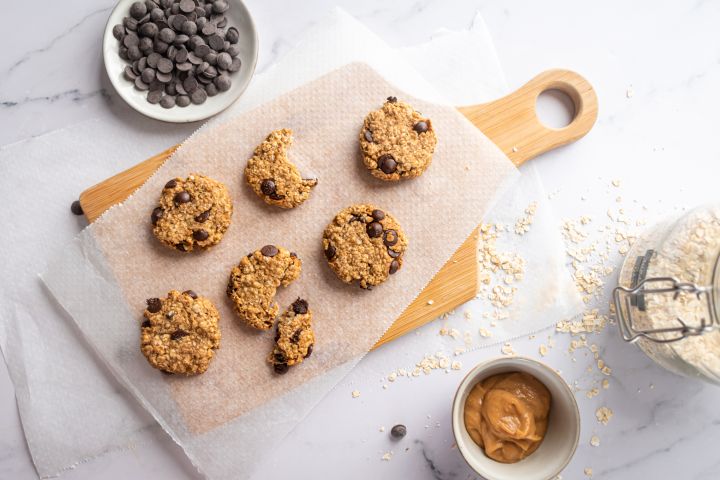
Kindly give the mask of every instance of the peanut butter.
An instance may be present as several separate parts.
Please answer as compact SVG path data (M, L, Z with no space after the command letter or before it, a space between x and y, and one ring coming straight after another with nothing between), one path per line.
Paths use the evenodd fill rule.
M487 456L501 463L515 463L533 453L540 445L546 433L551 399L548 389L533 376L522 372L515 372L495 375L487 378L473 387L465 403L464 420L466 428L473 441L483 448Z

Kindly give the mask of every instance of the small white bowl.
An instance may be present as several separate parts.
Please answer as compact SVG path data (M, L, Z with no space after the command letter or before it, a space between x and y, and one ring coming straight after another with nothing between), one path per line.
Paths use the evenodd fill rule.
M238 99L248 86L256 67L259 45L256 28L249 12L242 0L227 0L231 7L226 13L228 25L236 27L239 33L238 45L240 49L239 57L242 63L241 69L230 76L232 83L230 90L209 98L201 105L192 104L183 108L176 106L170 109L165 109L158 104L153 105L146 101L146 92L135 89L134 84L126 79L123 73L128 62L119 57L119 42L112 36L112 29L117 24L121 24L124 17L129 16L130 5L138 0L120 0L111 13L106 26L103 39L103 57L107 75L118 94L135 110L149 117L166 122L179 123L187 123L206 119L221 112Z
M578 444L580 432L580 416L575 396L564 380L551 368L537 361L522 357L501 357L481 363L470 371L459 386L453 402L452 419L453 432L459 450L470 467L477 473L488 480L549 480L555 478L567 465L573 456ZM551 404L548 427L544 440L535 452L519 462L511 464L500 463L486 456L482 448L474 442L465 428L464 419L464 408L468 394L476 384L492 375L517 371L531 374L547 387L551 395Z

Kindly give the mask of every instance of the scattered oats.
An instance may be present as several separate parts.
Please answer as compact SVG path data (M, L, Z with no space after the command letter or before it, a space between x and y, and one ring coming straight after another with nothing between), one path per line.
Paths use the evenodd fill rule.
M360 396L360 392L357 390L355 390L351 392L352 398L358 398Z
M394 452L391 451L387 452L381 457L383 461L390 461L393 455L393 453Z
M617 196L615 200L617 203L621 203L622 202L622 198L621 196Z
M389 389L388 388L388 385L387 384L383 384L382 388L385 390Z
M608 389L609 387L609 380L607 379L603 379L602 382L602 388L604 389Z
M460 335L460 333L458 329L452 328L448 333L448 335L452 337L453 339L457 339Z
M380 426L379 428L379 432L385 432L385 428L384 426Z
M464 311L463 315L465 319L470 320L472 318L472 314L471 312L466 310L467 311Z
M460 355L466 352L467 350L465 347L461 346L455 348L453 354L456 356Z
M600 440L598 436L594 435L593 435L590 440L590 445L594 447L598 447L600 444Z
M597 388L592 388L592 389L587 391L586 394L587 398L592 398L598 395L599 393L599 389Z
M397 374L396 372L392 372L388 375L387 379L388 381L393 382L397 379Z
M515 355L515 352L512 346L509 342L507 342L501 347L501 352L505 355L511 356Z
M635 92L632 86L628 86L626 90L626 98L628 98L628 99L633 97Z
M601 407L596 410L596 415L597 421L603 424L603 425L607 425L613 415L613 411L607 407Z
M453 361L451 365L451 369L454 370L460 370L462 367L462 363L459 361Z
M523 235L529 231L530 227L534 220L538 205L537 202L532 202L525 210L525 216L518 219L515 224L515 233L519 235Z
M593 475L593 469L589 467L586 467L584 470L584 474L588 477L592 477Z
M487 338L491 337L492 335L493 334L484 328L480 328L479 331L479 333L482 337Z
M614 187L620 187L621 183L621 180L619 179L615 179L611 182Z
M548 351L548 349L546 345L545 344L541 344L539 348L539 352L541 356L546 356Z

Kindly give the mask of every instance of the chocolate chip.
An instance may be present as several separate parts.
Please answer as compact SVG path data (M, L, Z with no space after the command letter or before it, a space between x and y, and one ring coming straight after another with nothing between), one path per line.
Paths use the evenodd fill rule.
M267 257L273 257L279 253L279 251L277 247L273 245L267 245L261 248L261 254Z
M310 344L308 347L307 352L304 357L305 358L306 358L310 357L313 351L313 344Z
M276 342L278 341L280 337L280 333L279 329L276 329L274 340Z
M373 136L371 131L369 130L365 130L364 133L364 137L366 141L371 143L374 142Z
M286 196L275 193L273 193L268 197L274 200L283 200L285 197Z
M391 274L391 275L397 272L400 267L400 262L399 264L398 260L392 260L392 261L389 268L389 274Z
M184 243L180 243L175 245L175 248L180 251L185 252L187 251L187 249Z
M375 238L381 236L383 232L383 229L381 224L377 222L372 222L367 225L366 229L367 233L370 238Z
M390 248L388 248L387 251L388 255L392 258L396 258L400 256L400 252L397 252L393 250Z
M175 375L173 374L175 373L164 370L160 370L162 374L170 376L171 375Z
M187 203L191 201L191 197L189 193L186 191L181 191L177 193L176 193L174 197L174 201L176 204L180 204Z
M198 297L198 295L192 290L187 290L182 293L185 294L189 296L194 299L197 299Z
M294 252L290 252L290 257L293 258L297 258L297 254Z
M423 133L427 132L429 128L427 122L423 121L420 121L414 125L413 130L417 132L418 133Z
M388 248L397 244L399 239L398 236L397 231L390 229L383 233L383 242Z
M302 331L301 329L297 329L293 334L290 340L292 344L293 343L296 344L299 342Z
M294 302L293 302L292 306L294 313L298 315L302 314L306 314L308 311L308 302L303 299L299 298Z
M208 232L202 229L193 232L193 238L197 241L203 241L207 240L209 236Z
M389 96L388 98L387 96L387 102L392 103L396 103L397 101L397 97L393 96Z
M275 373L280 374L284 374L288 371L289 367L286 363L280 363L278 364L274 364L273 366Z
M170 339L174 341L184 337L185 336L189 335L188 333L180 329L179 329L175 331L170 335Z
M285 357L284 353L280 352L274 354L274 361L277 363L285 363L287 362L287 358Z
M385 218L385 213L378 209L376 209L372 211L371 215L373 219L379 222Z
M207 211L201 213L194 218L195 221L199 223L203 223L208 220L209 216L210 216L211 210L207 210Z
M163 218L164 211L161 207L157 207L152 211L151 216L151 221L153 225L156 225L159 219Z
M364 285L360 284L360 288L365 290L369 291L373 290L373 286L372 285L368 285L362 286Z
M393 438L399 439L404 437L407 433L407 429L404 425L400 424L393 426L390 433Z
M168 181L165 186L164 188L167 189L172 189L176 187L177 185L177 180L175 179L171 179L173 180Z
M261 189L262 193L269 196L276 192L276 185L273 179L266 179L262 181L261 185Z
M350 219L347 223L351 223L356 221L365 223L365 220L364 215L360 214L352 214Z
M84 213L79 200L77 200L71 203L71 212L75 215L83 215L83 213Z
M147 307L147 311L151 313L156 313L160 311L162 307L162 303L160 299L158 298L151 298L146 300Z
M146 320L141 324L141 328L147 328L151 327L151 322L148 320Z
M335 256L336 254L336 249L333 245L329 244L325 251L325 255L328 260L332 260Z
M386 154L381 156L378 160L378 168L386 174L391 174L395 172L397 168L397 163L393 156L389 154Z

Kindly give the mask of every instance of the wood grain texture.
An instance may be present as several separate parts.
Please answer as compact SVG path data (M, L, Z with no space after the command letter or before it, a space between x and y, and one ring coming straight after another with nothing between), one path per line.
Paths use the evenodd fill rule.
M572 71L556 69L541 73L519 89L500 99L489 103L458 108L458 110L491 140L518 166L541 154L580 139L591 129L597 118L598 104L596 95L591 85L583 77ZM476 296L478 281L476 257L478 233L476 229L419 295L398 318L373 348L391 341L453 309ZM143 184L172 154L179 146L174 146L82 192L80 202L88 222L93 222L112 206L122 202ZM543 92L554 89L562 91L572 99L575 109L573 121L565 127L557 129L544 126L537 117L535 109L537 97Z

